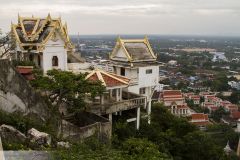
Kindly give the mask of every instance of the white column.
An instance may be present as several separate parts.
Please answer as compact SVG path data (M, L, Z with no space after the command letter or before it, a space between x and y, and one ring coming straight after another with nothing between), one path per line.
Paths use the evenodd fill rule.
M151 122L151 99L148 103L147 113L148 115L148 124L152 123Z
M109 116L109 120L112 124L112 113L110 113Z
M139 130L140 124L140 107L138 107L137 110L137 116L136 125L136 129Z
M119 89L117 87L116 92L116 101L119 101Z
M45 53L43 53L42 57L41 61L42 59L42 68L45 76L48 69L49 70L48 66L47 65L47 61L50 61L48 60L52 58L49 57L47 58Z
M110 98L112 98L112 89L109 90L110 94L109 92L110 95Z
M5 160L4 153L2 145L1 136L0 139L0 158L1 160Z
M100 101L102 102L100 102L103 106L104 102L104 97L103 93L100 97Z
M120 94L119 101L123 100L122 99L122 88L119 89Z

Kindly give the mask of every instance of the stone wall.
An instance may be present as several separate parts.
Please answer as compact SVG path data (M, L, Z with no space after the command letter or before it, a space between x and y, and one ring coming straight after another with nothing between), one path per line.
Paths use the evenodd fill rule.
M0 109L10 113L17 112L21 112L25 114L26 115L31 113L31 114L39 116L42 120L46 120L50 115L49 108L47 104L45 102L41 95L34 90L21 74L19 74L8 60L0 60Z
M106 143L110 142L112 131L112 124L106 119L100 116L95 115L90 113L84 112L81 117L81 121L84 121L86 125L82 126L78 126L83 124L76 122L76 120L73 121L69 118L66 119L68 120L62 120L61 124L59 126L59 136L60 134L63 139L66 139L72 142L81 142L85 139L90 137L95 136L101 141Z

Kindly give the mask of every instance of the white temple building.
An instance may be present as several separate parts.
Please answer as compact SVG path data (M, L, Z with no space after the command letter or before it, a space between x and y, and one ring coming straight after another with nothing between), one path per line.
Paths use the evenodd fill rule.
M119 75L124 76L130 79L130 83L128 88L124 89L125 91L146 96L147 100L147 107L147 112L149 116L149 122L150 124L151 102L151 98L153 94L155 87L159 85L159 64L157 61L157 56L154 54L147 37L143 39L122 39L119 37L117 41L114 49L110 56L111 63L113 67L113 72Z
M55 69L68 70L68 62L80 62L83 60L76 54L74 54L74 47L70 40L68 33L67 26L62 24L61 18L52 18L49 14L46 18L26 17L22 17L18 16L18 23L11 26L11 31L13 36L12 38L16 41L16 46L15 51L18 53L12 58L22 61L34 61L35 65L43 69L44 73L45 73L49 70Z

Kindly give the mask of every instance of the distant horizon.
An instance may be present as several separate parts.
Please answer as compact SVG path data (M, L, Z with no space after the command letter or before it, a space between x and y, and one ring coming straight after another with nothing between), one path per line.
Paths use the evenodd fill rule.
M191 34L114 34L108 33L110 34L106 33L108 34L79 34L79 37L84 36L114 36L118 37L118 36L122 37L129 36L127 37L132 36L140 37L144 38L145 36L149 37L153 37L153 36L157 37L161 36L168 37L184 37L195 38L193 37L199 38L203 37L204 38L212 38L216 37L216 38L220 37L219 38L223 37L230 38L240 38L240 35L217 35L211 34L213 35L209 34L207 35ZM78 36L78 34L68 34L71 36Z

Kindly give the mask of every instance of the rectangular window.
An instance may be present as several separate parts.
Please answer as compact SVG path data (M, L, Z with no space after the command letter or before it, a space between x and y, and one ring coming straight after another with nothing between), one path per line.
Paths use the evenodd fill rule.
M113 71L116 75L117 74L117 70L116 66L113 66Z
M144 88L140 88L140 94L145 94L146 93L146 89Z
M152 74L152 69L147 69L146 72L146 74Z
M122 76L125 76L125 68L122 68L121 66L120 73Z

